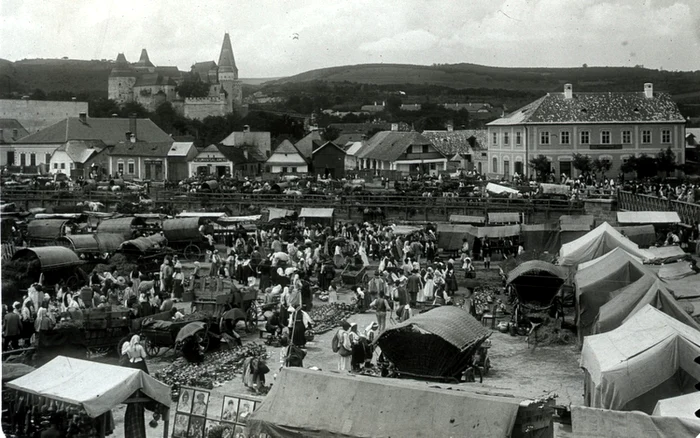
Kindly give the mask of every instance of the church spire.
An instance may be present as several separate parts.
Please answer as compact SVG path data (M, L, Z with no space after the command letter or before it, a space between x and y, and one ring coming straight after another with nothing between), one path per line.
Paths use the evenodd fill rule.
M144 48L141 53L139 61L135 64L138 66L149 67L154 67L150 60L146 49Z
M234 73L234 79L238 79L238 70L236 66L229 34L225 33L219 60L218 65L220 73Z

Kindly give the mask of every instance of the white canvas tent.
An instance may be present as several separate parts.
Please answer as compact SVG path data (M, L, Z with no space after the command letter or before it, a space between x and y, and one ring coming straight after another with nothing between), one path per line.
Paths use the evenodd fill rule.
M584 388L584 405L592 407L617 410L639 410L651 414L658 400L696 391L694 386L700 379L700 367L692 361L700 354L700 332L647 305L625 321L623 325L607 333L585 337L580 362L585 373Z
M518 190L508 187L493 183L488 183L486 186L486 191L496 194L505 194L503 193L512 194L518 194L519 192Z
M559 264L565 266L575 266L581 263L590 261L606 254L616 248L621 248L632 255L646 262L654 258L648 251L641 249L634 243L623 236L608 223L604 222L593 230L578 239L562 245L559 254Z
M700 407L700 391L675 397L664 399L658 401L652 415L659 416L677 417L684 418L689 418L700 422L700 418L695 415L695 411Z

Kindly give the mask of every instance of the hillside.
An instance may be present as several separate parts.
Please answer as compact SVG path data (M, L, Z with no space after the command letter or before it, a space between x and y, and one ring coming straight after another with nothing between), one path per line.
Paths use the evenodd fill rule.
M561 90L564 83L572 83L576 91L598 91L602 90L629 91L641 91L643 82L653 82L656 90L665 91L676 94L700 91L700 71L692 72L674 72L654 70L637 67L589 67L567 68L510 68L492 67L464 63L427 66L399 64L367 64L343 66L313 70L264 84L275 85L316 81L333 82L349 82L381 85L400 84L433 85L459 89L476 88L517 90L524 91L544 91Z

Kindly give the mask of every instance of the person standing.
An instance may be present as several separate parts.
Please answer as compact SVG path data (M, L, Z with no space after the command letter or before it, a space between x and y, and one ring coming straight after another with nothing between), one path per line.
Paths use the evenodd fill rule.
M335 351L337 345L338 361L338 371L351 371L352 347L350 340L349 333L351 326L347 321L342 321L341 328L337 331L333 342Z
M458 286L455 274L453 265L448 263L448 268L445 277L445 289L448 295L452 297L456 292L458 290Z
M411 274L408 278L406 287L410 298L410 307L415 308L419 292L421 292L423 287L422 280L417 270L414 269Z
M141 370L148 374L148 369L145 360L147 357L145 350L140 343L140 335L133 335L129 343L124 345L122 353L127 355L129 360L129 367Z
M490 265L492 252L491 245L488 239L489 238L484 238L482 248L483 260L485 269L490 269Z
M22 327L20 313L20 302L14 302L12 308L12 312L6 314L3 319L3 334L5 343L5 347L7 350L11 350L19 348L19 341L22 331Z
M392 312L392 306L389 301L385 297L384 292L379 292L378 296L370 305L371 308L374 308L378 326L378 329L380 333L384 331L386 327L386 323L387 313Z

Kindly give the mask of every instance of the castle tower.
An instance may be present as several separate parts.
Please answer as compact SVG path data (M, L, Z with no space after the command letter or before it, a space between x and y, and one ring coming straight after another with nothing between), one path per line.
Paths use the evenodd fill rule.
M138 62L133 65L138 70L143 70L151 72L155 72L155 67L150 60L146 49L144 48L141 53L140 58Z
M229 111L236 110L240 110L242 103L242 85L238 78L238 70L236 65L229 34L225 33L219 60L218 65L218 81L221 85L221 89L226 93L227 108Z
M115 65L110 74L108 81L108 98L114 100L120 105L133 101L133 90L136 80L136 72L126 59L123 53L119 53L116 59Z

